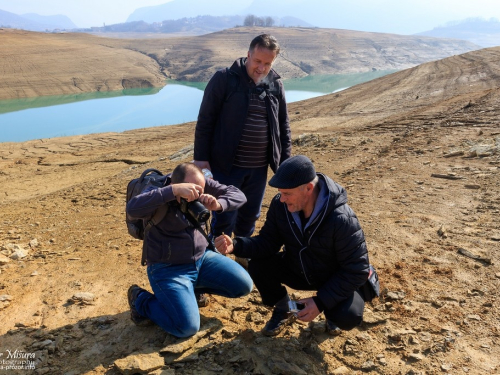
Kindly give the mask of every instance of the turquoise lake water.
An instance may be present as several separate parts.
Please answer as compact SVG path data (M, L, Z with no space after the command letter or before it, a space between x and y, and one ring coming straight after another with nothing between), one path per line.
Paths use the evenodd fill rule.
M170 81L163 88L126 90L114 92L92 93L73 95L42 97L0 101L0 142L19 142L35 139L106 132L119 132L133 129L184 123L196 120L206 83L194 83ZM376 71L366 73L342 75L314 76L284 81L287 102L290 103L338 91L379 77L394 71Z

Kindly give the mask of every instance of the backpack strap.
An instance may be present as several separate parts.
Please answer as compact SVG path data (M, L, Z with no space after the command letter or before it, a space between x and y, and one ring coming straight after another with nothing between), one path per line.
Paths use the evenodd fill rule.
M154 215L148 220L144 228L144 238L145 236L147 231L149 231L152 227L162 221L168 211L168 204L163 204L156 210ZM155 169L149 169L141 175L141 179L142 178L152 171L157 171L160 175L164 175L162 173ZM164 183L164 187L170 185L171 181L170 179L170 175L167 175L166 179Z
M146 234L147 233L145 232L150 230L152 226L157 225L165 216L168 211L168 206L169 205L165 204L158 208L153 216L147 223L144 229L144 233Z
M144 227L143 235L142 254L141 264L144 266L147 265L147 255L146 238L149 231L152 227L162 221L166 215L168 211L168 204L164 204L158 208L152 218L148 221ZM165 181L165 185L170 185L170 176L167 176L167 180Z
M158 208L153 216L147 223L144 228L143 234L142 255L141 263L143 266L147 264L147 255L146 238L149 231L153 226L158 224L165 216L168 211L168 205L164 204Z

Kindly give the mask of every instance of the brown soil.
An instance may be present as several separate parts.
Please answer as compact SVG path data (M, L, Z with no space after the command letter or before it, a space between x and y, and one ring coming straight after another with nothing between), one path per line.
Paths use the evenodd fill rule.
M173 161L171 156L192 143L194 123L124 132L0 144L0 250L8 258L17 245L29 251L29 255L19 260L0 258L0 304L2 320L0 327L0 356L17 350L35 354L37 374L118 374L122 359L138 359L140 354L163 363L164 374L362 374L492 374L500 372L499 323L500 159L500 48L492 48L425 64L334 94L289 105L294 143L293 153L310 156L317 168L343 185L365 231L371 262L378 268L383 291L382 296L366 306L364 325L335 338L325 334L322 318L310 325L295 323L276 338L264 338L259 331L271 313L261 305L258 293L234 300L213 296L210 305L200 310L206 331L177 354L158 354L164 346L178 342L156 327L138 328L130 322L125 290L134 282L149 288L144 268L140 266L141 243L128 236L123 218L126 183L149 166L169 171L181 160L192 160L189 153ZM85 305L71 300L77 292L91 292L96 299ZM266 193L263 217L275 190L270 188ZM292 291L298 298L308 294ZM135 368L121 373L140 372Z
M0 55L2 59L2 81L0 85L0 99L10 99L49 95L75 94L99 91L110 91L136 87L150 87L163 85L164 78L156 61L138 52L104 45L100 38L83 34L52 34L38 33L19 30L1 29L0 34L2 41L0 45Z
M161 87L167 78L181 80L205 82L218 70L229 65L238 57L246 55L249 43L254 36L264 32L271 32L277 37L282 47L282 52L275 66L284 79L306 76L310 74L331 74L365 72L375 70L399 70L480 48L466 41L415 36L408 36L329 29L274 28L270 30L261 28L237 28L197 37L173 37L168 34L158 34L158 38L138 39L113 39L78 33L50 34L7 29L0 29L0 55L2 59L2 79L0 83L0 100L50 95L75 94L84 92L109 91L145 87Z

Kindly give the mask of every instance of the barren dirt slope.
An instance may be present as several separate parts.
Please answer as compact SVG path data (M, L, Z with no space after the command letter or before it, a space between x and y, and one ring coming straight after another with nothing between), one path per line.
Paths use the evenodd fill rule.
M400 70L423 63L481 48L471 43L450 39L429 38L418 36L407 36L336 29L278 28L240 27L195 37L172 38L160 40L149 39L145 40L112 41L126 48L132 48L143 52L156 59L162 67L163 71L169 78L192 81L208 81L215 71L226 67L239 57L246 56L250 41L257 35L266 32L275 36L282 47L280 55L274 65L279 74L285 79L322 74L341 74L363 72L374 70Z
M1 73L0 90L0 99L12 99L48 95L76 94L87 92L120 90L135 87L144 87L163 86L164 78L157 63L152 59L139 52L102 45L100 38L91 35L74 33L62 34L39 33L20 30L0 29L0 69Z
M383 294L366 307L363 325L336 338L325 335L322 318L310 325L295 323L276 338L266 338L259 333L271 313L261 305L258 293L234 301L212 295L211 305L200 310L203 320L202 334L187 342L176 340L155 327L137 328L129 319L125 290L134 282L149 288L144 268L140 266L141 243L128 236L124 222L125 184L149 166L168 171L180 161L193 159L187 150L177 160L171 156L192 143L194 123L125 132L42 140L0 145L0 287L0 353L5 357L16 350L34 354L35 369L0 373L77 374L163 373L170 374L495 374L500 372L499 322L500 162L500 88L499 49L492 48L426 64L331 95L289 105L294 143L293 153L309 155L319 169L343 185L365 231L371 261L380 273ZM267 189L263 215L276 190ZM290 291L300 298L308 293Z
M276 63L276 67L284 79L305 76L309 74L332 74L370 71L374 69L381 70L399 70L425 62L477 49L476 45L464 41L415 36L404 36L329 29L274 28L238 28L195 37L168 37L153 39L113 39L78 33L51 34L5 29L0 29L0 69L2 76L0 83L0 100L50 95L75 94L85 92L110 91L141 87L161 87L166 78L194 81L208 81L216 70L230 65L234 59L246 55L250 41L257 35L264 32L270 32L276 35L283 48L282 54Z

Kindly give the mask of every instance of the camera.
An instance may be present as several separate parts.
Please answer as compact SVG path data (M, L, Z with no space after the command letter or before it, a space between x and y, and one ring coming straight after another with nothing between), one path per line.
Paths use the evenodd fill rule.
M196 200L189 202L182 197L180 200L180 209L182 213L190 215L196 222L201 223L205 223L209 219L210 215L210 211L200 202Z
M305 304L291 300L289 302L288 300L289 311L294 314L298 313L301 310L305 308Z

